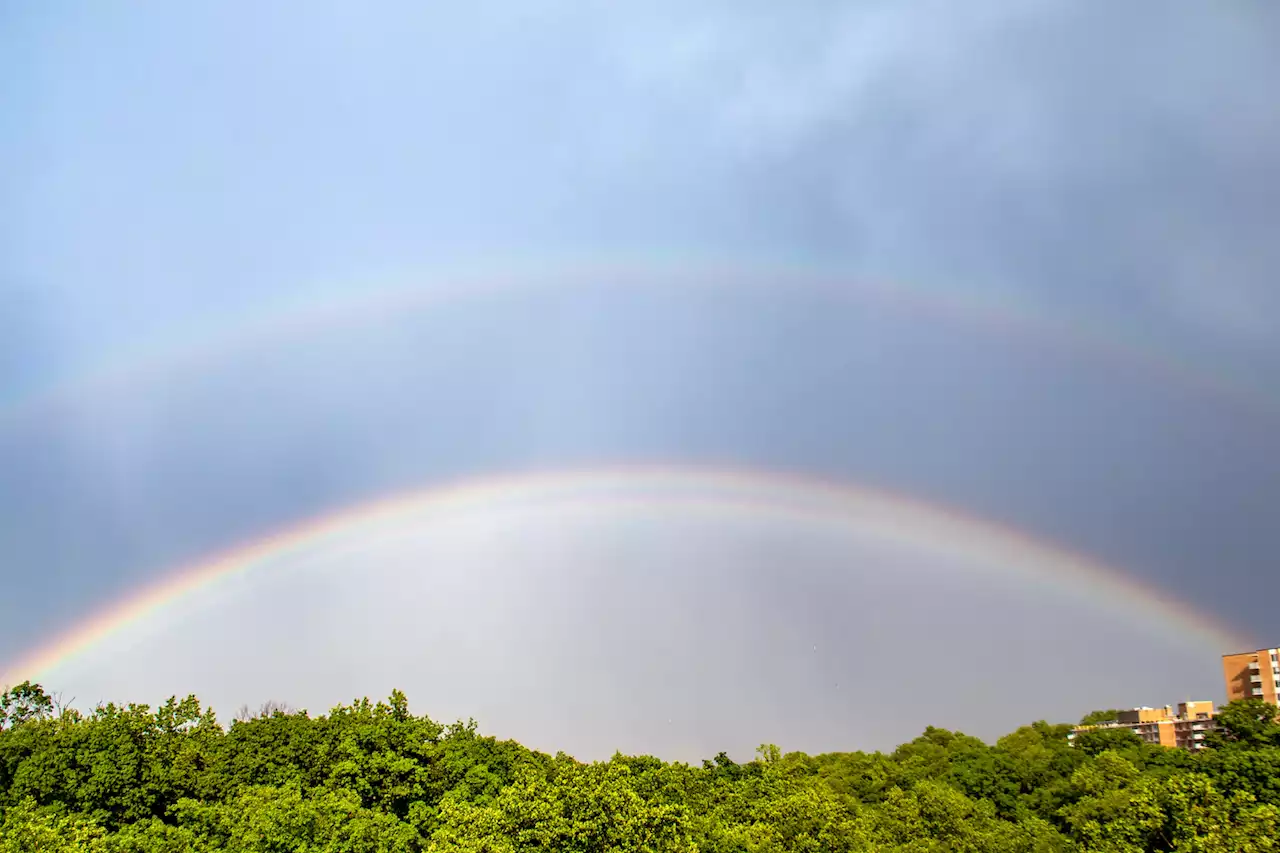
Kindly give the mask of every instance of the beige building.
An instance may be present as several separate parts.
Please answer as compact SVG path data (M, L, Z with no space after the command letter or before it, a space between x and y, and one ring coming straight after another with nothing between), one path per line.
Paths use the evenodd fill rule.
M1223 672L1228 701L1252 698L1260 698L1270 703L1280 705L1280 662L1277 649L1271 648L1222 656Z
M1069 737L1072 741L1080 733L1091 730L1113 728L1128 728L1149 744L1195 751L1203 748L1205 734L1215 727L1213 702L1206 701L1182 702L1176 708L1167 705L1160 708L1142 707L1120 712L1115 721L1096 725L1076 727Z

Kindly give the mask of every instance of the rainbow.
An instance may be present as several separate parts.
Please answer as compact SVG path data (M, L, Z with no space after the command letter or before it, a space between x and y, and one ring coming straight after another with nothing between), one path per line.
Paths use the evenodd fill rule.
M252 317L234 316L202 328L174 330L169 338L144 340L128 351L116 353L85 373L75 374L0 402L0 428L94 394L113 394L140 380L179 376L256 347L297 341L324 330L375 322L444 305L514 296L575 291L585 293L648 288L722 293L728 298L739 292L792 292L838 300L864 300L912 315L939 320L1010 338L1030 346L1055 348L1079 360L1093 360L1219 401L1248 414L1280 422L1280 403L1254 388L1195 363L1173 357L1126 331L1108 330L1082 323L1067 323L1020 307L1007 297L986 299L968 290L962 296L940 290L850 278L847 274L786 265L697 264L686 261L671 264L624 262L614 264L533 266L518 274L473 270L380 276L387 283L371 288L356 282L339 282L307 289L307 299L265 306Z
M286 557L351 541L369 543L408 529L471 517L487 518L503 512L580 507L632 507L681 514L711 512L748 520L765 516L849 528L860 536L964 562L966 570L987 571L1043 586L1056 595L1143 625L1177 643L1222 650L1249 647L1250 638L1240 636L1209 615L1117 569L1000 524L870 486L829 481L788 473L750 469L644 466L619 466L575 471L538 472L465 481L392 496L318 517L196 564L175 570L164 580L110 606L47 645L13 662L0 675L0 685L41 678L125 628L234 578L268 572Z

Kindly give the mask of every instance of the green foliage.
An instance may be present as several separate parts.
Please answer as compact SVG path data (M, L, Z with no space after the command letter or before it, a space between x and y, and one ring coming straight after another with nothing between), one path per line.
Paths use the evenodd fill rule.
M0 728L8 726L16 726L32 721L43 720L52 715L54 707L53 699L47 695L40 685L26 681L0 694Z
M1280 747L1280 726L1277 722L1277 707L1260 699L1246 699L1229 703L1221 708L1217 716L1217 730L1209 734L1208 742L1215 747L1239 746L1254 748L1267 746Z
M4 809L0 824L0 853L105 853L107 849L104 829L79 816L70 816L39 808L34 801L28 799Z
M59 708L39 685L24 683L0 696L0 853L380 853L568 851L647 851L655 853L1168 853L1280 853L1280 731L1273 706L1247 701L1225 707L1213 748L1197 754L1148 746L1126 729L1102 728L1068 741L1071 726L1038 722L1016 730L993 744L935 727L890 753L843 752L811 756L764 744L750 761L739 763L723 752L695 767L637 755L584 764L562 754L550 756L479 734L473 721L446 726L410 713L406 697L397 690L383 703L360 699L316 717L277 705L224 726L192 696L159 707L103 705L84 715Z
M561 761L554 775L528 766L489 803L481 806L453 793L442 802L440 825L433 834L429 850L513 850L553 850L571 853L606 850L696 851L690 839L686 810L682 805L653 802L636 791L632 771L625 763L613 762L589 765Z
M1199 763L1201 771L1212 778L1226 790L1247 792L1259 802L1280 807L1280 747L1254 748L1242 748L1213 749L1206 752Z
M1080 720L1080 726L1096 725L1111 722L1115 722L1118 718L1121 711L1117 709L1110 709L1108 710L1095 710L1083 716Z
M1096 756L1108 751L1117 751L1136 752L1141 750L1144 744L1143 740L1129 728L1119 727L1115 728L1101 728L1080 732L1076 737L1074 745L1087 755Z

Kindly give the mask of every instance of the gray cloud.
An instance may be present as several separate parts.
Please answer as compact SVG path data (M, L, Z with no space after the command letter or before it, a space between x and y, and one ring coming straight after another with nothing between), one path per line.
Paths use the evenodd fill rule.
M1155 337L1172 350L1203 347L1237 370L1264 349L1274 370L1273 240L1280 108L1261 82L1277 77L1274 10L1185 3L1110 7L1045 0L1034 3L808 5L803 12L760 4L534 5L517 15L494 6L362 16L313 11L304 25L282 10L248 33L209 9L66 20L45 42L44 54L16 51L26 104L11 114L23 171L10 198L14 272L75 283L69 305L88 335L105 336L112 304L130 308L128 330L193 312L250 310L269 291L441 257L508 255L691 252L800 258L938 289L989 292ZM66 87L50 61L74 55L78 88ZM78 251L51 253L59 239Z
M809 232L832 235L820 248L838 254L848 246L861 270L904 271L940 288L990 287L1059 309L1085 310L1084 317L1125 314L1130 323L1170 323L1175 337L1199 332L1226 338L1249 350L1272 345L1280 312L1269 277L1277 259L1271 234L1279 221L1280 107L1260 82L1280 75L1273 10L1141 3L1101 14L1096 5L1048 2L1031 4L884 5L813 9L689 14L697 19L665 49L643 41L629 54L643 80L680 107L680 114L747 163L757 182L830 222Z

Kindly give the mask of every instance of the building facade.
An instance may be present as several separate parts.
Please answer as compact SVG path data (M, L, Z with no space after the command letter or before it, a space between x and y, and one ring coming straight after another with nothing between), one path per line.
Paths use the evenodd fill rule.
M1078 734L1096 729L1125 728L1132 731L1149 744L1195 751L1204 748L1205 734L1214 728L1214 707L1211 701L1182 702L1175 708L1167 705L1160 708L1142 707L1120 712L1115 721L1093 725L1076 727L1069 737L1073 742Z
M1226 655L1222 657L1224 679L1228 701L1257 698L1280 706L1280 661L1276 648Z

